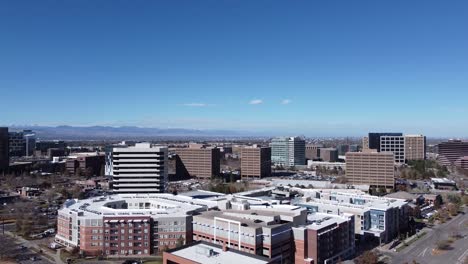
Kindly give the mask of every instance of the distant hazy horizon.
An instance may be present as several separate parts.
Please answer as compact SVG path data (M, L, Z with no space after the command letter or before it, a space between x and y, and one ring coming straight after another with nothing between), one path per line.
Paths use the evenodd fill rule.
M362 136L371 131L395 131L411 134L422 134L432 137L468 137L468 131L468 1L363 1L111 1L26 1L0 1L0 125L23 124L89 126L96 125L243 131L276 135L340 136Z

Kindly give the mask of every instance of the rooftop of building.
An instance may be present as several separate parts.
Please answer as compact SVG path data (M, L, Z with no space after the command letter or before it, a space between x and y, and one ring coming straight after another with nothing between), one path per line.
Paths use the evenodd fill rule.
M211 220L215 218L220 218L240 222L242 226L247 227L261 228L262 227L273 227L283 225L280 221L280 214L276 212L272 211L260 210L228 210L224 211L207 211L203 212L198 215L194 216L194 223L196 218L202 218Z
M455 181L445 178L431 178L431 180L433 183L446 184L455 184Z
M322 193L328 195L337 197L338 196L351 198L348 201L359 199L365 203L360 204L352 203L345 201L333 200L322 199L307 197L307 201L303 202L298 202L298 204L316 203L320 204L344 207L351 208L358 210L376 209L377 210L387 210L394 207L400 207L406 205L407 203L404 199L390 198L373 196L365 194L356 193L348 192L342 192L334 190L328 191L330 192Z
M349 214L345 214L342 216L323 213L316 213L312 214L309 214L307 218L309 224L305 226L307 229L318 230L323 228L324 227L336 224L339 225L349 220Z
M406 200L408 201L413 200L416 198L416 195L403 191L397 191L399 192L391 193L384 196L387 198L394 198Z
M221 263L226 264L237 264L241 263L258 264L264 264L269 263L268 258L246 253L230 248L225 251L224 252L221 246L208 243L204 242L198 242L198 243L187 245L183 247L167 251L167 253L180 257L194 261L199 263L208 264L217 264Z
M137 216L160 216L164 215L177 216L183 216L191 212L205 208L215 207L216 203L199 199L196 199L186 196L167 194L115 194L115 195L96 197L82 200L72 199L65 202L62 210L66 210L80 213L82 217L86 217L95 218L101 216L113 217L114 216L126 217ZM139 208L141 203L143 208Z

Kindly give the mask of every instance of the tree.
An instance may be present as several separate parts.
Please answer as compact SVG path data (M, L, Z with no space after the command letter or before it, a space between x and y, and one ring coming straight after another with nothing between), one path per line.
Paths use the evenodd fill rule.
M181 236L177 239L176 244L176 248L182 247L185 243L185 241L183 237Z
M456 216L458 214L459 208L458 204L453 203L449 203L447 206L448 212L451 214L449 215Z
M0 245L1 243L0 250L0 260L4 260L13 259L15 255L16 248L16 244L13 238L10 237L5 235L0 235Z
M441 203L440 199L437 199L437 197L434 201L433 205L435 209L440 209L441 205Z
M441 240L436 243L437 249L442 250L446 250L450 249L450 241L446 240Z
M371 251L365 251L365 252L354 260L354 263L357 264L374 264L378 263L378 256L375 252Z

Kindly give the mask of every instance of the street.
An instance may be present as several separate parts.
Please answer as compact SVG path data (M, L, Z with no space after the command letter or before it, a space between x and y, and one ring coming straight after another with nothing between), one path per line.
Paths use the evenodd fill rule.
M419 263L430 264L438 264L442 263L459 264L463 263L464 259L468 257L468 221L467 208L465 207L461 213L447 222L436 226L430 229L426 227L427 234L399 252L384 251L383 254L391 257L391 263L410 263L414 260ZM438 241L445 240L454 232L460 234L461 238L453 242L450 249L446 252L433 255L431 251L435 248Z

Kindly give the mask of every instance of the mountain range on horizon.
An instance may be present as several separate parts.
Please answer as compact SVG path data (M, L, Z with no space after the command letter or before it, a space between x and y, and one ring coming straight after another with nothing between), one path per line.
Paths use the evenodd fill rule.
M265 136L255 132L228 130L212 130L208 129L204 130L200 129L176 128L155 128L132 126L121 126L117 127L111 126L71 126L67 125L55 126L29 125L14 125L8 127L12 131L17 131L29 129L34 131L39 139L81 140L98 139L103 140L107 139L111 140L124 139L148 139L160 137L236 137L259 136Z

